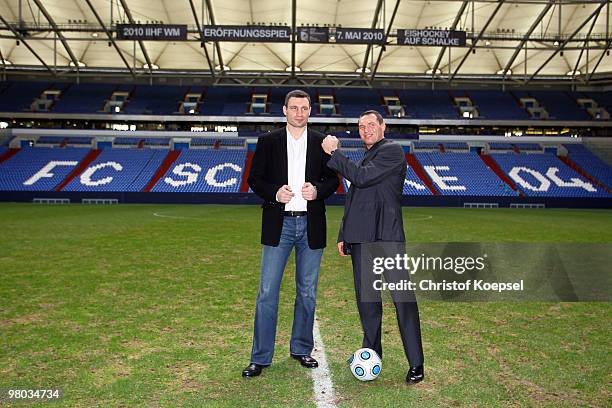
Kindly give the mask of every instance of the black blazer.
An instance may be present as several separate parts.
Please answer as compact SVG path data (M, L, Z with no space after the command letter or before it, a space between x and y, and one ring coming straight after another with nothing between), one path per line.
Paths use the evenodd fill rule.
M352 162L339 150L335 151L328 163L328 167L332 168L351 182L346 199L344 215L339 233L338 242L355 243L364 243L380 241L401 242L405 241L401 206L400 202L406 173L406 162L402 147L396 143L383 139L366 152L364 158L356 163Z
M263 205L261 243L265 245L274 246L279 245L283 222L285 204L276 201L276 194L280 187L288 183L288 174L286 128L284 127L259 138L247 181L252 190L260 197L264 199ZM324 200L335 192L339 183L337 175L326 166L329 156L325 154L321 147L324 135L313 130L307 130L307 148L305 174L305 181L313 184L317 190L317 200L307 201L307 231L309 247L313 249L325 248L326 244L326 224Z

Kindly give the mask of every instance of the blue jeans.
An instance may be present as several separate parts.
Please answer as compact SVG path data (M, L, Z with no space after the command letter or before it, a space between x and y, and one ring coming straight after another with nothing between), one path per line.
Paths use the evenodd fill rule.
M284 217L283 226L279 245L275 247L264 245L262 251L261 273L259 290L256 305L253 345L250 362L262 365L271 365L275 342L278 308L279 291L284 270L291 251L295 246L296 270L296 297L294 307L294 315L290 348L290 353L296 355L310 355L314 345L313 332L317 283L323 249L310 249L308 245L307 230L307 217Z

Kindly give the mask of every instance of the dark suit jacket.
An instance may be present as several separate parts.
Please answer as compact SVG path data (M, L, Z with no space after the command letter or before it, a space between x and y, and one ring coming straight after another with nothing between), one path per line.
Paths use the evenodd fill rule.
M261 243L265 245L275 246L279 244L283 223L285 205L276 201L276 194L279 188L288 183L288 175L286 127L274 131L267 135L259 137L247 181L252 190L260 197L264 199L263 205ZM305 181L313 184L317 190L317 200L307 201L307 229L309 248L314 249L324 248L326 244L326 224L324 200L336 191L339 183L337 175L326 166L329 156L325 154L321 147L324 135L313 130L307 130L307 147L305 177ZM300 190L294 194L301 194Z
M406 161L402 147L394 142L383 139L367 151L363 159L356 163L349 160L340 150L336 150L329 161L328 166L346 178L351 184L346 199L344 215L337 242L362 243L381 241L404 242L405 239L400 201L406 173Z

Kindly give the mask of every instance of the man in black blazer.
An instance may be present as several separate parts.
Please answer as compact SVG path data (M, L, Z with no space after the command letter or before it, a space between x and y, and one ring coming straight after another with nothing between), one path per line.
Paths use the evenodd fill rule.
M324 200L336 191L339 182L335 173L326 166L329 156L324 153L321 146L325 135L306 128L311 109L310 96L303 91L295 90L286 95L283 111L287 119L287 126L259 138L247 181L252 190L264 200L263 206L261 242L263 246L259 289L256 306L253 344L250 363L242 372L243 377L252 377L260 375L263 369L272 363L275 340L279 291L283 273L290 253L295 247L296 265L296 294L293 325L289 353L305 367L314 369L319 363L310 355L313 348L313 330L318 276L323 249L326 245L326 224Z
M366 111L359 117L359 134L367 149L364 158L356 163L349 160L338 147L338 139L328 135L321 146L331 157L327 165L351 183L346 199L344 215L339 234L338 243L339 254L345 256L350 252L352 260L357 304L364 334L363 346L374 350L382 357L381 333L382 307L380 292L372 289L375 278L370 261L374 248L382 248L387 252L404 255L405 240L400 199L402 194L406 170L406 160L401 146L384 138L385 125L382 116L377 111ZM423 356L418 308L413 292L391 291L405 353L410 365L406 380L410 385L423 380ZM384 274L387 281L398 282L410 276L396 269Z

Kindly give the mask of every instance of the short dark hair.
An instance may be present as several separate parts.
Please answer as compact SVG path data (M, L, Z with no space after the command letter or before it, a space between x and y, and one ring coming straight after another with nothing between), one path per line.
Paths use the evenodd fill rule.
M286 94L284 105L288 107L288 102L290 98L306 98L308 101L310 107L311 105L311 100L310 95L306 92L302 90L293 90Z
M373 115L376 117L379 124L383 124L384 120L383 117L378 111L374 110L368 110L360 114L359 119L361 119L361 117L372 114Z

